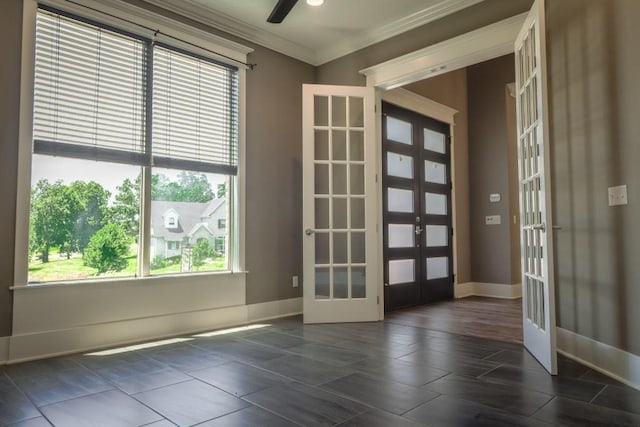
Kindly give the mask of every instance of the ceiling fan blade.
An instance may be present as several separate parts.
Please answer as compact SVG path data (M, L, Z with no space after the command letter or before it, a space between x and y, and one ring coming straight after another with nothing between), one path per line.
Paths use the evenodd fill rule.
M289 13L293 7L294 7L298 0L278 0L278 2L267 19L267 22L272 23L281 23Z

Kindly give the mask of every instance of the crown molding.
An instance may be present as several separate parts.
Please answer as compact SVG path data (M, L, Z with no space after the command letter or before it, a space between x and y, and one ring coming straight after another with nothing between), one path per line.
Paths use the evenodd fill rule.
M375 86L386 90L393 89L426 78L431 77L511 53L513 53L515 40L528 13L523 13L453 38L359 71L367 78L367 86Z
M324 49L314 50L291 41L222 13L213 11L191 0L183 0L179 2L172 0L142 0L148 3L154 5L243 39L313 65L318 66L371 45L441 18L485 0L443 0L437 4L381 27L372 29L357 36Z
M437 4L419 11L395 21L380 27L372 29L360 35L316 52L316 65L320 65L328 62L387 39L419 27L428 23L432 22L481 2L485 0L443 0Z
M142 0L145 2L214 28L256 44L276 51L313 65L317 65L313 51L310 49L269 32L248 24L222 13L213 11L191 0L183 0L179 2L172 0Z

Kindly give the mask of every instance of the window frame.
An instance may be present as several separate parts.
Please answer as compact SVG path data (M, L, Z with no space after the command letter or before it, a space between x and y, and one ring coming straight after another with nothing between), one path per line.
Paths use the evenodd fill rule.
M229 175L230 187L227 198L231 227L229 231L228 270L175 274L181 278L188 281L190 276L231 274L245 271L244 246L245 214L245 137L246 115L246 68L237 63L245 63L252 49L140 7L112 0L80 0L77 4L59 0L25 0L23 4L23 51L21 67L20 123L18 157L18 172L14 280L12 288L105 282L120 282L124 280L141 280L150 281L168 275L150 276L150 263L151 175L153 166L142 166L143 190L141 200L139 260L138 274L134 277L108 278L32 283L28 283L30 193L31 187L31 169L33 150L33 104L35 69L35 35L36 17L39 4L47 8L53 8L80 21L87 22L130 36L139 37L155 41L203 58L237 67L238 91L238 164L236 176ZM217 52L233 60L214 54L210 51ZM150 29L157 28L161 33Z

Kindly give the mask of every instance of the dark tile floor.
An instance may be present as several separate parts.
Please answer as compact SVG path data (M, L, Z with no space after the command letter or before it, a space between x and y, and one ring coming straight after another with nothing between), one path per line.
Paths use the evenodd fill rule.
M549 377L519 344L466 336L389 321L361 324L303 325L299 316L270 322L268 326L209 336L189 336L153 347L64 357L8 366L0 369L0 425L29 427L56 426L258 426L330 425L351 426L482 426L615 425L640 426L640 392L618 383L568 359L560 357L558 377Z

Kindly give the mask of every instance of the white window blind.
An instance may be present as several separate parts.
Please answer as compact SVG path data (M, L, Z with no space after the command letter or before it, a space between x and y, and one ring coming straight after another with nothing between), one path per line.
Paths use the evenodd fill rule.
M37 16L34 110L34 153L144 165L149 163L149 156L145 146L146 60L146 41L61 15L40 6Z
M236 68L180 51L157 43L153 49L153 111L152 128L153 164L158 166L225 174L236 174L238 157L237 140L237 123L238 117L237 94L238 88Z

